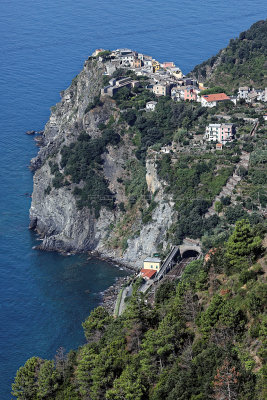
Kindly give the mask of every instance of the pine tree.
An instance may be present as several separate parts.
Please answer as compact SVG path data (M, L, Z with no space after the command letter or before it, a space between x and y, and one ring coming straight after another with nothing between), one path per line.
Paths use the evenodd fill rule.
M119 378L114 381L114 385L112 389L108 390L106 394L106 398L110 400L139 400L143 399L145 388L142 384L141 379L132 365L128 365L124 370Z
M238 271L251 265L255 259L255 256L260 252L261 246L261 238L258 236L254 236L252 230L248 221L243 219L236 223L236 227L233 233L230 237L226 245L227 254L230 263L234 269Z
M36 399L37 393L37 380L40 367L42 360L37 357L32 357L26 361L25 365L19 368L16 375L14 382L12 385L12 390L11 394L19 400L32 399Z
M60 376L59 372L55 369L54 362L49 360L45 360L41 365L38 377L38 381L37 398L39 399L43 399L52 394L58 389L59 384Z

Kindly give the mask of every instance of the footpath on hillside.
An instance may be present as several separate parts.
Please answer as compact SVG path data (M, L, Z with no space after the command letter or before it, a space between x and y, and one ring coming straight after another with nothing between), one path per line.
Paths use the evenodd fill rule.
M213 215L216 213L215 208L215 203L221 199L223 197L229 196L231 198L231 202L235 201L234 200L233 192L236 186L242 179L242 177L238 175L239 168L242 167L246 169L248 169L249 164L250 154L246 152L243 151L240 157L240 161L237 164L233 174L228 180L226 184L222 189L220 193L215 198L213 202L211 207L210 207L205 215L205 218L209 218L208 217Z

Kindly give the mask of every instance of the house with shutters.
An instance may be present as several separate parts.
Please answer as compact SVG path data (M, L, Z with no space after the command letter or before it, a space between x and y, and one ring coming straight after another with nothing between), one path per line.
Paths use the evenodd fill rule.
M154 85L153 86L152 90L155 95L156 93L156 96L166 96L171 94L171 86L167 83L163 81L158 83Z
M206 128L204 139L207 141L212 142L217 142L221 144L225 144L228 142L232 141L234 137L234 125L229 123L225 123L221 124L209 124Z
M184 101L188 100L189 101L198 101L198 95L200 92L200 91L197 87L191 86L187 86L184 90Z
M158 257L147 257L143 262L143 269L148 270L152 270L156 271L156 272L160 270L161 266L161 259Z

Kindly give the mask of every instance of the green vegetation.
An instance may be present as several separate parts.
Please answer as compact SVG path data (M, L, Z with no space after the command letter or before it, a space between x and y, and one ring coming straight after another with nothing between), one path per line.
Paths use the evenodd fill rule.
M94 210L96 217L99 215L101 204L109 208L113 208L112 195L109 189L106 181L102 173L102 161L101 156L106 150L107 144L118 145L121 136L108 127L102 131L102 137L93 140L89 135L84 132L80 134L77 141L68 146L64 146L61 151L61 159L60 166L64 171L64 175L58 171L58 165L52 165L50 172L56 174L52 182L54 187L58 187L63 184L63 177L66 176L72 182L77 184L82 183L82 187L75 187L74 193L77 198L77 204L78 208L88 207Z
M227 151L219 155L206 154L202 155L181 155L175 163L171 163L171 156L168 154L163 156L158 163L158 175L168 183L167 191L172 193L175 203L175 208L179 214L177 222L173 225L172 230L175 242L180 242L184 237L188 236L194 238L200 237L205 233L209 232L218 224L219 220L218 216L213 216L206 219L204 216L214 197L219 194L222 188L233 171L232 159L228 157ZM229 167L218 167L222 164Z
M138 109L145 106L146 102L153 99L150 92L145 91L131 99L128 96L127 100L122 103L123 108L132 108L123 114L124 119L129 122L135 135L133 139L134 143L138 145L136 153L137 158L144 162L147 149L152 146L157 145L165 145L171 142L176 132L177 128L185 128L185 136L186 136L189 128L194 126L199 120L209 113L206 108L201 107L198 103L194 104L190 104L183 102L179 103L174 101L169 97L161 97L158 99L158 103L154 112L148 113L140 111L136 111L131 107L136 107Z
M266 344L266 319L263 313L266 305L266 287L262 267L264 263L261 241L247 221L243 220L239 222L229 240L215 250L206 263L201 260L194 261L187 266L180 281L165 282L156 290L154 306L138 290L139 280L133 285L133 293L127 302L127 307L123 314L115 319L107 313L103 307L96 308L86 320L83 325L87 343L67 356L61 350L57 354L55 363L35 357L31 358L18 370L13 386L13 395L20 400L50 399L133 400L197 400L216 399L263 400L266 396L264 381L266 374L265 352Z
M157 203L153 200L152 201L147 209L143 210L142 217L142 223L145 224L151 221L152 221L152 214L153 210L157 207Z
M115 317L118 317L119 311L120 306L123 292L123 289L121 289L118 295L115 307L114 314Z
M255 260L258 254L260 249L261 239L259 236L255 236L248 222L248 221L241 220L236 223L236 227L232 235L229 239L226 247L227 251L227 255L229 259L229 262L234 270L240 271L242 269L249 267Z
M229 44L226 49L222 50L215 56L206 61L201 64L196 66L192 72L192 75L198 78L202 81L205 80L208 86L217 85L224 87L228 90L232 91L245 84L253 85L259 88L263 88L267 86L266 71L267 43L267 20L262 20L254 24L247 31L240 33L239 38L235 39L231 39ZM211 75L207 74L208 69L212 69Z
M126 170L129 175L129 179L124 180L125 188L125 192L129 199L129 203L132 205L136 203L136 201L142 197L147 194L146 175L146 170L144 166L136 159L132 159L127 162L126 166Z
M224 93L225 91L225 89L219 86L214 86L216 87L212 87L208 89L201 91L201 95L206 95L218 93Z
M105 60L109 59L111 54L111 51L109 50L105 50L103 51L98 53L96 57L98 58L101 57Z

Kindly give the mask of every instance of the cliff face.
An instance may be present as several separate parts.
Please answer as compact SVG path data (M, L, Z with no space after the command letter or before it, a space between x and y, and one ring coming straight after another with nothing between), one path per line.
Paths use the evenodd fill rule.
M125 187L117 182L126 178L126 164L131 159L135 159L133 146L126 132L120 132L121 136L120 144L115 145L109 144L101 156L101 173L107 182L109 190L115 195L110 201L114 201L115 207L111 208L102 206L97 217L93 210L87 207L77 207L77 198L73 192L75 188L84 188L84 182L74 183L70 177L65 175L65 185L56 188L53 183L54 175L51 171L51 164L57 164L59 174L64 174L61 151L65 147L76 143L81 133L93 139L101 138L102 132L98 126L107 125L111 118L114 122L120 118L115 101L109 98L102 99L102 104L98 105L87 111L88 105L92 104L98 95L103 84L104 63L90 58L85 64L83 70L73 81L70 87L61 93L62 101L51 109L51 116L45 127L43 144L37 156L31 162L31 167L34 171L34 184L30 214L30 228L36 230L42 238L41 249L69 252L97 251L116 260L123 260L132 266L140 268L142 258L158 250L158 245L164 248L168 245L164 238L167 230L170 226L172 217L171 205L169 199L164 198L162 184L157 178L155 162L147 161L146 165L148 189L152 195L157 189L155 199L156 205L152 211L151 220L143 225L138 207L130 210L120 209L117 204L127 204L129 196L125 191ZM118 240L122 239L117 228L129 214L133 220L129 235L124 238L124 247L112 245L112 238L117 235ZM131 234L138 231L138 235Z

